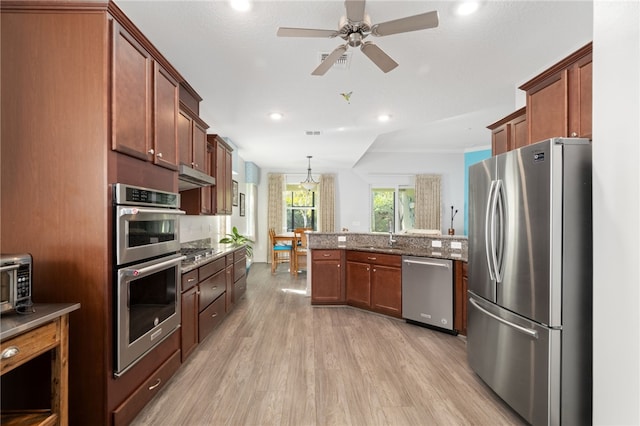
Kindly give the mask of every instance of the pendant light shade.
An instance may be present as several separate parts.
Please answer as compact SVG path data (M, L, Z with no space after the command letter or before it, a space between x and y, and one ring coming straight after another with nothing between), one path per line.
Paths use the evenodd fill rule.
M313 156L307 156L308 160L308 170L307 168L308 173L306 178L307 179L300 183L300 184L303 188L309 191L315 190L317 188L318 182L314 181L311 172L310 160Z

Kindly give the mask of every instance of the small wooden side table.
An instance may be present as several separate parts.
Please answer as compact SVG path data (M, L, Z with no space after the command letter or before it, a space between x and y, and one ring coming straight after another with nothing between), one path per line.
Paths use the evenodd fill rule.
M69 313L80 308L80 303L70 304L34 304L32 313L25 314L11 313L4 314L0 319L0 375L7 373L48 351L52 351L51 362L51 408L47 410L22 410L18 411L4 410L1 414L0 423L5 426L16 425L68 425L68 337Z

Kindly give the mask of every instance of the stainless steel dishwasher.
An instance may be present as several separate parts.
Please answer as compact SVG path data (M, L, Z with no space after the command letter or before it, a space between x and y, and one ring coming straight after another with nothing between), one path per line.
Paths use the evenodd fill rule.
M409 322L436 328L453 333L453 307L454 303L453 278L452 260L407 256L402 256L402 306L403 318Z

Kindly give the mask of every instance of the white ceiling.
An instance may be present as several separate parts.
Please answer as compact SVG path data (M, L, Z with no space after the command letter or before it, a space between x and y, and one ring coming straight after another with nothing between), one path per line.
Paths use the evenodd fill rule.
M210 126L209 133L217 133L230 139L236 146L241 157L264 168L304 172L311 154L313 172L354 167L367 152L457 152L490 145L490 133L485 127L522 106L522 96L517 100L517 87L592 39L592 1L485 1L475 15L460 17L454 13L455 1L392 1L368 0L366 10L373 24L433 10L439 11L440 23L438 28L384 37L368 37L400 65L386 75L356 48L349 49L351 60L348 70L331 69L323 76L311 76L321 52L329 52L342 43L343 39L285 38L275 37L278 26L326 29L338 29L338 19L345 13L343 1L314 0L298 1L253 1L252 9L245 13L235 12L226 1L151 1L115 0L118 5L185 78L202 97L200 115ZM283 112L284 118L277 123L268 118L271 111ZM379 113L392 114L389 123L379 123L376 118ZM305 131L321 131L320 136L306 136ZM353 92L349 103L339 94Z

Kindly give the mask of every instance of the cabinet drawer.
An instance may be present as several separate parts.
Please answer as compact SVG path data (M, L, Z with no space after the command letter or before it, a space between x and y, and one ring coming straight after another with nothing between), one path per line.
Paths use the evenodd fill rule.
M233 264L234 262L234 257L233 252L232 254L228 254L226 257L226 266L229 266Z
M199 296L199 311L202 311L223 293L226 291L226 275L224 270L223 270L203 281L198 284L200 293Z
M238 262L240 260L245 258L246 256L246 249L244 248L240 248L242 249L239 249L233 253L234 259L234 263Z
M207 336L225 317L225 296L223 295L211 304L203 311L199 314L199 342L202 342Z
M341 250L323 250L311 249L312 255L312 260L340 260L341 256Z
M240 279L235 282L234 287L234 298L236 302L240 300L246 291L247 285L246 275L240 278Z
M234 263L234 282L238 281L238 280L246 275L246 258L242 258L242 259Z
M225 258L219 258L200 267L199 270L199 278L201 281L224 269L225 265Z
M187 273L183 274L182 275L182 281L181 279L182 287L182 291L184 291L188 290L198 284L198 269L195 269Z
M60 338L57 325L60 321L55 321L31 331L17 336L1 343L1 353L5 356L11 353L16 353L13 356L1 359L1 369L0 373L3 374L47 351L55 347L58 343Z
M373 264L380 265L390 266L401 267L401 256L397 255L393 255L371 252L349 251L347 253L347 260Z
M181 359L180 350L177 350L154 372L150 375L144 383L139 387L119 406L113 412L114 426L129 424L147 403L165 386L168 381L181 365Z

